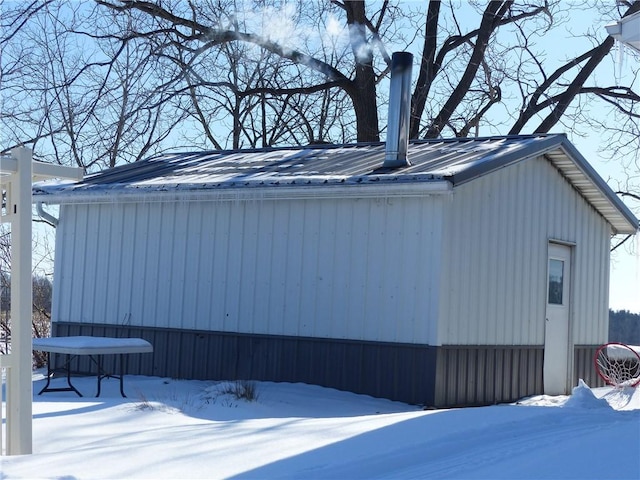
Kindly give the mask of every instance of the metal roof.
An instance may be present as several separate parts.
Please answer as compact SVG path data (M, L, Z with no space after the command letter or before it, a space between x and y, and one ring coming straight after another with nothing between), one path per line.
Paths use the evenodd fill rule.
M544 155L568 180L609 222L617 233L634 233L638 226L638 220L568 140L564 134L445 139L411 141L408 155L411 165L394 169L382 169L385 153L385 143L342 145L326 145L250 150L190 152L165 154L86 176L82 181L70 184L42 184L34 186L35 200L48 203L82 203L96 201L114 201L113 195L140 195L195 192L216 192L250 188L269 189L269 195L276 198L282 190L302 192L302 187L341 187L375 185L387 190L396 186L421 186L433 192L445 183L449 189L514 163Z

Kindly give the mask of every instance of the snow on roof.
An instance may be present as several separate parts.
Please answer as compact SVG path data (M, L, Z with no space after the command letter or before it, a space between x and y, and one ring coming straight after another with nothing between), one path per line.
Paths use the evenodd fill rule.
M408 153L410 165L391 169L382 167L385 154L385 143L341 145L325 145L247 150L168 153L86 176L82 181L71 184L39 184L33 187L35 200L48 203L81 203L108 198L112 201L115 194L141 194L169 192L198 192L257 187L261 188L327 186L422 184L428 183L455 186L514 163L544 155L620 233L632 233L637 230L638 220L566 138L561 134L422 140L410 142Z
M545 136L525 137L497 137L478 139L467 138L451 140L413 141L409 150L410 166L390 170L382 168L385 152L384 144L329 145L273 149L169 153L86 176L83 181L70 185L42 185L42 190L35 190L35 194L87 191L136 189L161 190L184 188L215 188L247 186L380 182L415 181L455 181L455 176L477 165L488 164L489 159L515 151L521 151L530 144L543 142Z

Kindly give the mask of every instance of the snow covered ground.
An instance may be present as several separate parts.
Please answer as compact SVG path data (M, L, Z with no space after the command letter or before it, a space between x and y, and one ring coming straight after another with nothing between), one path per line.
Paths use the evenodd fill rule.
M617 391L607 388L590 389L585 385L576 386L571 396L541 396L524 399L516 404L474 408L424 411L409 405L303 384L255 382L257 398L254 402L238 399L230 392L236 383L197 382L128 375L125 386L129 398L119 397L117 380L104 380L101 398L79 397L69 392L34 395L34 455L0 457L0 479L82 479L299 478L348 479L371 478L542 479L546 478L607 479L640 479L640 388ZM74 382L85 395L95 395L95 379L81 377ZM34 392L43 386L42 374L34 374Z

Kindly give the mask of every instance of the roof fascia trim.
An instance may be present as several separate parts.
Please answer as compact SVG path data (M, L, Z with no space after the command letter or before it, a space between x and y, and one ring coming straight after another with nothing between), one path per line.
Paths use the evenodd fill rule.
M120 191L116 194L109 191L72 193L74 192L54 193L33 192L34 203L57 204L61 205L101 203L105 204L122 203L140 203L186 201L246 201L308 199L353 198L423 197L433 195L450 194L454 186L446 179L437 181L393 184L335 186L308 186L252 187L184 190L172 189L161 191L139 188L132 192Z

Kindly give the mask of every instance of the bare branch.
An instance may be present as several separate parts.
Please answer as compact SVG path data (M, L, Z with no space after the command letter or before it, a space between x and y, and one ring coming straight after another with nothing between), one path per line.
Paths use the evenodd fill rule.
M206 26L198 22L175 15L156 4L142 1L130 0L120 0L121 6L102 0L95 0L98 4L118 11L137 10L167 21L173 25L186 27L193 32L199 32L195 35L184 35L174 28L169 30L185 40L198 40L206 43L210 47L234 41L241 41L255 45L290 61L297 64L303 65L327 77L328 80L340 82L345 89L351 87L351 81L343 74L332 66L300 51L286 48L266 38L259 35L232 30L218 29ZM147 36L158 35L159 31L136 33L131 36Z
M512 1L494 1L489 3L483 15L474 49L465 71L459 83L438 114L433 121L426 134L427 137L435 137L439 136L442 129L464 97L472 82L480 65L489 41L491 35L512 4Z
M55 0L47 0L43 2L35 0L28 5L21 8L17 13L17 18L12 18L10 21L10 26L12 30L9 34L0 38L0 45L10 42L22 28L24 28L25 24L40 11L47 8ZM5 25L2 25L2 31L4 31Z

